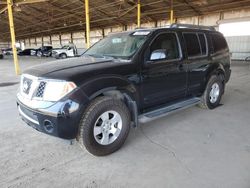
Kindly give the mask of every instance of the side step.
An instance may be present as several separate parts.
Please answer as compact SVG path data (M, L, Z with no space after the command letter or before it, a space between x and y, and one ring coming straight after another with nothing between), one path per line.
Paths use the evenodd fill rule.
M199 103L200 102L200 98L192 98L190 99L178 102L177 103L165 106L159 109L154 110L149 112L147 112L143 114L138 117L140 123L145 123L161 117L168 115L177 111L185 109L193 106Z

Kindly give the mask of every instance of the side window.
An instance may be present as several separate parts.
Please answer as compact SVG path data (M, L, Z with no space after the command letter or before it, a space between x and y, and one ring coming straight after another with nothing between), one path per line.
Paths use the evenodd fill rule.
M158 36L154 41L150 47L150 60L160 60L164 59L167 60L171 60L178 59L180 56L179 52L179 48L176 34L172 33L166 33Z
M184 37L187 49L188 57L190 57L201 56L201 51L199 41L197 36L196 33L184 33L183 35Z
M214 53L216 53L220 51L225 50L228 48L227 44L223 36L219 34L211 34L211 38L214 50Z
M207 55L207 46L205 34L201 33L185 33L183 34L186 45L188 56L190 58L198 57Z
M206 41L205 34L203 34L199 33L198 35L200 43L202 55L206 55L207 53L207 46Z

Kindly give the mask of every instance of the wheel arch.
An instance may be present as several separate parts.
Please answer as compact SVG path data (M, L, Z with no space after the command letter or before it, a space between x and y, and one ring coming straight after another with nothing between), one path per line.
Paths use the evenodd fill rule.
M205 84L206 86L209 80L212 75L217 75L221 77L223 83L224 85L225 77L225 70L223 66L224 65L222 65L219 63L214 63L208 70L206 76L206 84Z
M220 77L223 85L223 92L224 94L224 89L226 80L225 80L226 78L225 77L226 75L224 67L219 63L215 63L211 66L210 66L207 72L205 79L204 89L203 90L205 90L205 88L206 88L210 78L211 78L212 75L216 75Z
M137 87L128 80L125 78L118 76L112 75L114 76L104 76L93 79L82 85L81 88L88 97L90 102L91 101L96 98L102 96L111 96L123 101L127 106L131 114L131 119L134 125L137 126L138 124L137 119L138 113L139 97L139 93Z
M67 53L65 52L61 52L59 55L59 56L64 55L66 55L67 58Z

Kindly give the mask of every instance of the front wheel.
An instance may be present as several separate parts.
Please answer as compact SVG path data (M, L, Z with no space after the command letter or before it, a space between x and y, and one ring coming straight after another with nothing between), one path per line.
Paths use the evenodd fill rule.
M68 56L64 53L63 53L59 55L60 59L66 59L67 57Z
M99 97L92 102L86 110L80 122L80 127L79 142L84 145L87 150L92 154L98 156L102 156L110 154L118 150L124 143L128 135L130 128L130 113L126 105L121 101L117 99L114 99L110 97Z
M37 54L38 57L42 57L43 55L44 54L40 51L38 51Z
M224 88L223 83L220 76L214 75L212 75L207 84L207 86L201 98L201 102L199 106L203 108L209 109L213 109L215 108L219 105L223 92Z

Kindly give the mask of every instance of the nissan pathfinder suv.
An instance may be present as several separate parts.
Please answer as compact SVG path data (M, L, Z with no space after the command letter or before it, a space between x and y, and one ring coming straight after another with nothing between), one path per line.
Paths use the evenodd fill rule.
M86 51L81 57L47 63L30 68L21 75L20 89L17 95L17 106L22 119L30 126L44 133L66 139L77 139L91 154L99 156L111 154L120 148L126 140L131 126L136 127L140 123L144 123L185 108L195 105L208 109L213 109L217 107L225 90L225 86L230 77L230 56L227 43L223 35L211 27L178 24L174 24L166 28L140 29L112 34L101 40Z

